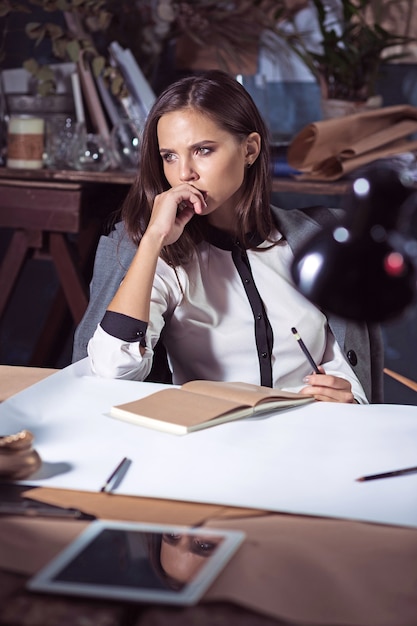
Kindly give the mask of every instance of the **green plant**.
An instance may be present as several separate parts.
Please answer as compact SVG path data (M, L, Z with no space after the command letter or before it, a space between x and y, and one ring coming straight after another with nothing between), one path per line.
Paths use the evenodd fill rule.
M286 41L313 73L322 87L323 97L365 101L374 93L381 62L402 58L397 47L417 40L403 34L395 34L381 25L394 6L405 6L402 22L407 23L406 10L412 11L414 0L340 0L340 16L336 18L329 13L328 0L310 0L316 10L321 39L321 50L311 49L304 44L303 33L291 33L280 28L282 18L291 18L288 0L250 0L232 1L198 0L183 2L171 0L27 0L0 0L0 19L7 20L11 13L27 13L26 35L34 43L34 58L27 59L23 64L37 80L38 92L44 95L55 92L52 70L36 60L36 48L47 39L50 43L52 55L60 60L78 62L82 50L89 57L96 75L102 74L115 95L124 95L124 84L121 75L109 62L107 48L109 41L116 40L123 46L130 49L147 77L151 80L165 46L184 34L202 48L212 47L216 52L218 64L227 70L229 63L237 65L248 49L256 49L262 30L274 31L281 42ZM7 33L6 20L0 50L0 63L4 55L4 44ZM306 4L305 0L292 1L293 13ZM43 12L45 19L34 21L32 17L33 11Z
M25 32L34 45L34 58L27 59L23 65L38 79L38 91L44 95L54 91L53 77L48 66L42 65L35 59L37 46L46 40L50 42L52 55L60 60L78 62L82 50L88 55L96 75L102 74L115 95L121 94L124 87L123 81L116 68L110 65L107 53L107 44L115 39L124 47L130 49L147 77L151 80L165 46L183 35L189 37L196 46L215 48L218 64L227 71L230 64L238 65L249 49L257 49L261 32L265 29L273 30L282 37L287 37L279 28L280 21L292 14L288 7L288 0L191 0L184 2L169 0L30 0L25 2L14 0L0 0L0 18L6 19L14 13L23 12L28 14ZM8 32L6 23L0 49L0 62L4 54L4 42ZM34 21L32 17L33 11L43 11L43 21ZM296 0L294 11L307 0Z
M78 62L82 50L89 54L93 61L93 65L96 73L100 73L106 64L105 58L101 55L96 46L92 34L100 30L105 31L111 19L111 14L105 10L105 0L28 0L24 3L11 0L0 0L0 18L4 20L2 41L0 47L0 60L4 60L8 26L7 20L12 14L23 13L28 15L25 30L27 37L34 43L34 54L36 49L43 41L49 40L51 48L51 55L58 60ZM40 95L49 95L55 92L54 73L48 65L42 64L35 58L28 58L21 64L33 75L37 82L37 90ZM33 12L40 9L45 13L45 18L40 22L30 21Z
M382 62L397 60L405 56L405 52L398 52L400 47L417 39L401 34L395 34L380 25L393 4L393 0L340 0L341 13L340 20L329 16L329 8L324 0L311 0L316 10L321 38L321 51L306 48L302 41L302 37L297 37L293 43L293 48L318 80L324 97L354 101L365 101L375 94L375 87ZM406 4L412 9L413 0L407 0Z

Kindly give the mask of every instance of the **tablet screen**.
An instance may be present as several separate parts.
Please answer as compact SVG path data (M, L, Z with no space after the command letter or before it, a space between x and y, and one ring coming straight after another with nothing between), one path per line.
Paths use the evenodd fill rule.
M28 582L28 589L38 591L156 603L193 604L199 599L243 541L243 533L235 531L224 531L204 529L192 529L188 527L99 521L90 524L88 528L48 565Z

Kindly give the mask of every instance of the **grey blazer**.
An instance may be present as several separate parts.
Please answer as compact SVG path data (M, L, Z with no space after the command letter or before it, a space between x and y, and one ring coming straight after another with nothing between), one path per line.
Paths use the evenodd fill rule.
M83 318L75 331L72 358L74 362L87 356L87 345L128 268L136 248L127 235L123 224L119 222L110 234L100 238L96 254L92 279L90 285L90 297L89 304ZM370 402L383 402L383 345L381 332L379 326L345 320L325 312L330 327L347 360L360 381ZM340 210L315 207L299 210L286 210L275 207L271 207L276 219L278 227L285 237L294 253L298 250L303 243L327 224L336 223L338 218L343 214Z

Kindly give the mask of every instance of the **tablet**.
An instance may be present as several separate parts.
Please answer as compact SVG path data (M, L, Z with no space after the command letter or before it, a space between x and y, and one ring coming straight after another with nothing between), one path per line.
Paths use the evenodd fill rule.
M241 544L245 533L238 531L226 531L202 528L109 521L100 520L93 522L65 549L28 581L27 588L32 591L157 604L191 605L197 602Z

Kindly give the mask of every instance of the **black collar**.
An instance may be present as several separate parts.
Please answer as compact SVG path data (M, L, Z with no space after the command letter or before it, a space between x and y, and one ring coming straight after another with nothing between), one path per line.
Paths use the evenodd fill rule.
M256 231L248 233L246 239L246 245L242 245L234 236L227 232L219 229L207 223L205 226L204 236L207 242L214 246L224 250L232 251L235 245L241 248L253 248L259 246L263 241L263 239Z

